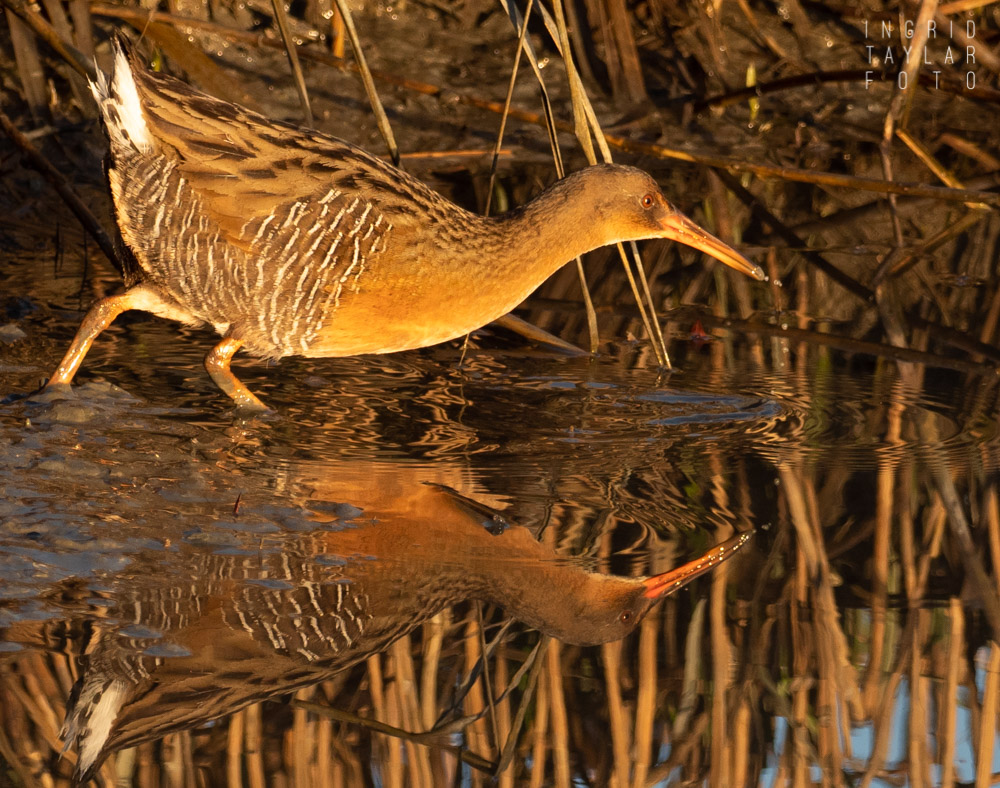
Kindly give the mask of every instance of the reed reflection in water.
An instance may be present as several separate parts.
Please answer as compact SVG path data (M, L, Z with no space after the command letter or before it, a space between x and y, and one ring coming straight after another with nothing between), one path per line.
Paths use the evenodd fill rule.
M296 459L287 427L180 427L134 406L126 412L138 424L69 426L55 424L22 435L23 420L5 422L15 466L6 491L22 500L19 532L5 514L4 552L57 566L61 553L41 528L61 495L76 496L78 510L140 511L147 522L93 526L104 540L112 533L162 540L126 549L125 565L31 583L4 596L2 753L30 784L67 780L71 767L58 759L64 704L75 681L106 660L123 676L146 669L159 702L140 713L166 723L180 690L164 679L173 672L183 686L222 688L233 705L243 703L233 684L205 666L213 650L270 664L286 697L252 704L211 725L168 734L111 756L97 775L108 785L120 772L139 784L486 784L499 766L501 785L706 783L714 786L989 783L996 768L997 655L990 596L995 599L1000 520L996 496L996 431L984 428L996 393L987 385L917 396L889 375L871 380L717 372L687 373L673 394L644 374L607 362L587 371L546 361L547 378L484 365L459 406L452 381L419 380L441 408L426 428L467 450L497 444L504 429L495 414L525 402L524 442L503 444L475 462L318 460L343 434L318 432L306 459ZM322 660L312 626L261 615L248 631L238 613L291 599L308 614L310 583L333 601L339 589L380 577L393 564L427 566L422 547L444 522L463 522L488 552L442 556L447 573L471 583L477 570L509 574L532 554L540 568L579 573L654 574L726 538L725 525L755 522L762 527L734 560L656 607L626 639L590 648L551 641L543 654L535 632L501 628L504 614L449 598L380 654L331 675L297 676ZM368 407L370 429L401 437L413 422L395 421L387 404L404 395L407 379L379 398L361 386L336 407ZM433 510L407 544L404 562L374 547L329 547ZM175 480L153 492L147 483L152 469L133 465L127 447L155 433L165 477ZM82 465L50 495L47 472L59 452ZM225 567L205 603L193 589L210 567ZM206 688L186 714L223 711ZM343 634L335 617L316 627L336 642ZM191 623L194 641L171 633L172 620ZM112 486L94 483L98 469L112 467ZM495 519L498 492L516 505ZM235 488L251 490L233 514ZM198 463L176 449L197 446ZM977 546L966 552L962 522Z
M367 508L350 508L351 520L320 533L310 532L258 550L239 549L225 554L182 551L175 566L158 554L134 563L106 594L114 627L93 626L79 647L84 656L82 676L73 688L65 736L79 751L79 776L86 779L99 764L103 753L208 721L253 702L313 685L387 647L450 604L477 598L499 604L507 614L567 643L589 645L618 640L634 629L657 601L728 558L750 538L743 534L678 569L648 578L620 578L590 571L563 561L522 526L508 526L500 516L447 488L425 484L400 488L398 474L388 474L387 491L379 485L385 471L350 468L369 484Z

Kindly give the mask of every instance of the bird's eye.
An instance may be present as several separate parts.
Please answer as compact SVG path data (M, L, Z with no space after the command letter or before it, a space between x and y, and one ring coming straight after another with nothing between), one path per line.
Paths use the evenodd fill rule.
M622 612L620 616L620 621L623 623L628 623L632 619L632 615L631 611L627 611Z
M647 193L642 197L641 202L642 206L648 209L654 206L654 198L652 194Z

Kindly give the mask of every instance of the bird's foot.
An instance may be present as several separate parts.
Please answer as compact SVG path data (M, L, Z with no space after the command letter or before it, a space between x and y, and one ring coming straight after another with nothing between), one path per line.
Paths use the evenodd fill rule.
M236 405L236 412L238 417L243 418L249 418L262 416L277 415L276 411L265 404L258 397L248 390L243 388L233 393L233 399Z

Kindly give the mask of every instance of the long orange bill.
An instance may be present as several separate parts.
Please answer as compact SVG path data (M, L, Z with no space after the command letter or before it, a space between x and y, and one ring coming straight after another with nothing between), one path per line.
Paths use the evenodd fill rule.
M643 595L648 598L658 598L667 596L729 558L749 541L753 531L741 533L721 544L716 546L700 557L671 571L647 578L642 582L646 589Z
M703 229L681 213L674 211L663 228L663 237L688 245L709 255L735 269L759 280L765 280L765 275L761 267L751 262L729 246Z

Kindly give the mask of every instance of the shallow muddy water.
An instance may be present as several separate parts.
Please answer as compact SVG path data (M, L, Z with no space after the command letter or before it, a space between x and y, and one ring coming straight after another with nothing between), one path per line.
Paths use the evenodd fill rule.
M460 343L382 357L261 362L237 354L233 370L275 413L243 419L202 368L215 335L129 312L98 338L68 394L40 394L91 302L121 287L41 181L3 156L0 262L0 785L69 785L76 768L103 785L190 786L688 785L739 786L991 784L1000 769L996 734L1000 700L1000 458L996 375L977 367L969 339L994 314L995 220L928 263L935 234L962 219L962 205L900 199L897 207L922 268L910 279L888 277L875 304L873 274L897 243L885 205L860 193L753 183L761 202L804 233L788 250L701 170L663 160L642 160L684 211L697 211L788 287L720 276L689 253L647 244L648 279L662 301L708 303L698 322L680 312L665 317L675 370L662 372L630 309L628 289L606 250L585 261L604 340L599 356L567 356L491 327ZM503 98L513 46L508 20L459 3L386 7L361 22L374 68L446 88L438 95L379 85L410 171L472 208L482 206L497 118L476 113L467 98ZM738 106L688 117L595 101L625 137L837 172L850 160L862 176L881 173L874 150L859 142L882 133L880 95L854 85L841 94L789 94L756 119ZM239 96L286 120L301 117L283 52L216 42L207 47L238 76ZM384 148L355 75L317 66L306 71L319 126L379 153ZM551 179L545 134L529 123L510 122L497 197L518 205ZM100 217L107 214L97 130L80 123L58 131L59 162ZM562 271L519 314L573 343L586 344L575 273ZM644 602L651 580L746 532L754 536L729 559L655 604ZM906 338L945 368L898 363L879 326L893 286L905 316L938 316ZM992 148L992 114L922 94L935 124ZM570 118L561 62L539 46L557 118ZM804 260L819 253L857 283L851 300ZM723 318L752 312L772 333L712 328ZM844 69L863 48L856 41L826 53L828 68ZM755 32L729 42L741 76ZM534 108L538 87L520 80L513 104ZM915 161L896 156L900 179L927 180ZM647 71L650 84L670 85L674 60ZM561 136L571 170L581 161L568 134ZM967 164L955 173L971 181L982 174ZM438 5L451 21L425 23ZM812 330L789 339L778 325Z
M650 366L644 346L617 342L597 358L569 357L531 347L508 335L481 333L465 353L458 344L389 356L263 364L236 357L237 372L277 413L240 419L200 366L213 335L138 315L126 316L95 343L69 397L32 393L55 365L79 322L79 278L26 260L0 273L8 316L0 358L0 674L5 706L4 758L34 766L15 779L67 778L77 758L103 766L98 779L131 774L137 783L462 784L485 782L509 742L502 782L605 784L627 772L637 784L770 785L869 778L885 786L920 768L936 785L949 761L958 781L971 781L979 752L992 752L999 657L978 583L950 538L951 494L968 512L986 563L998 554L996 393L992 381L928 369L920 392L905 389L892 363L871 364L823 350L791 347L765 364L749 340L673 338L677 370L667 375ZM748 529L756 536L736 557L654 607L640 625L609 618L625 638L603 646L575 645L605 638L598 619L609 577L636 578L667 570ZM70 691L76 696L75 745L60 761L61 728ZM420 735L410 741L365 727L358 717ZM489 682L464 691L486 647Z

